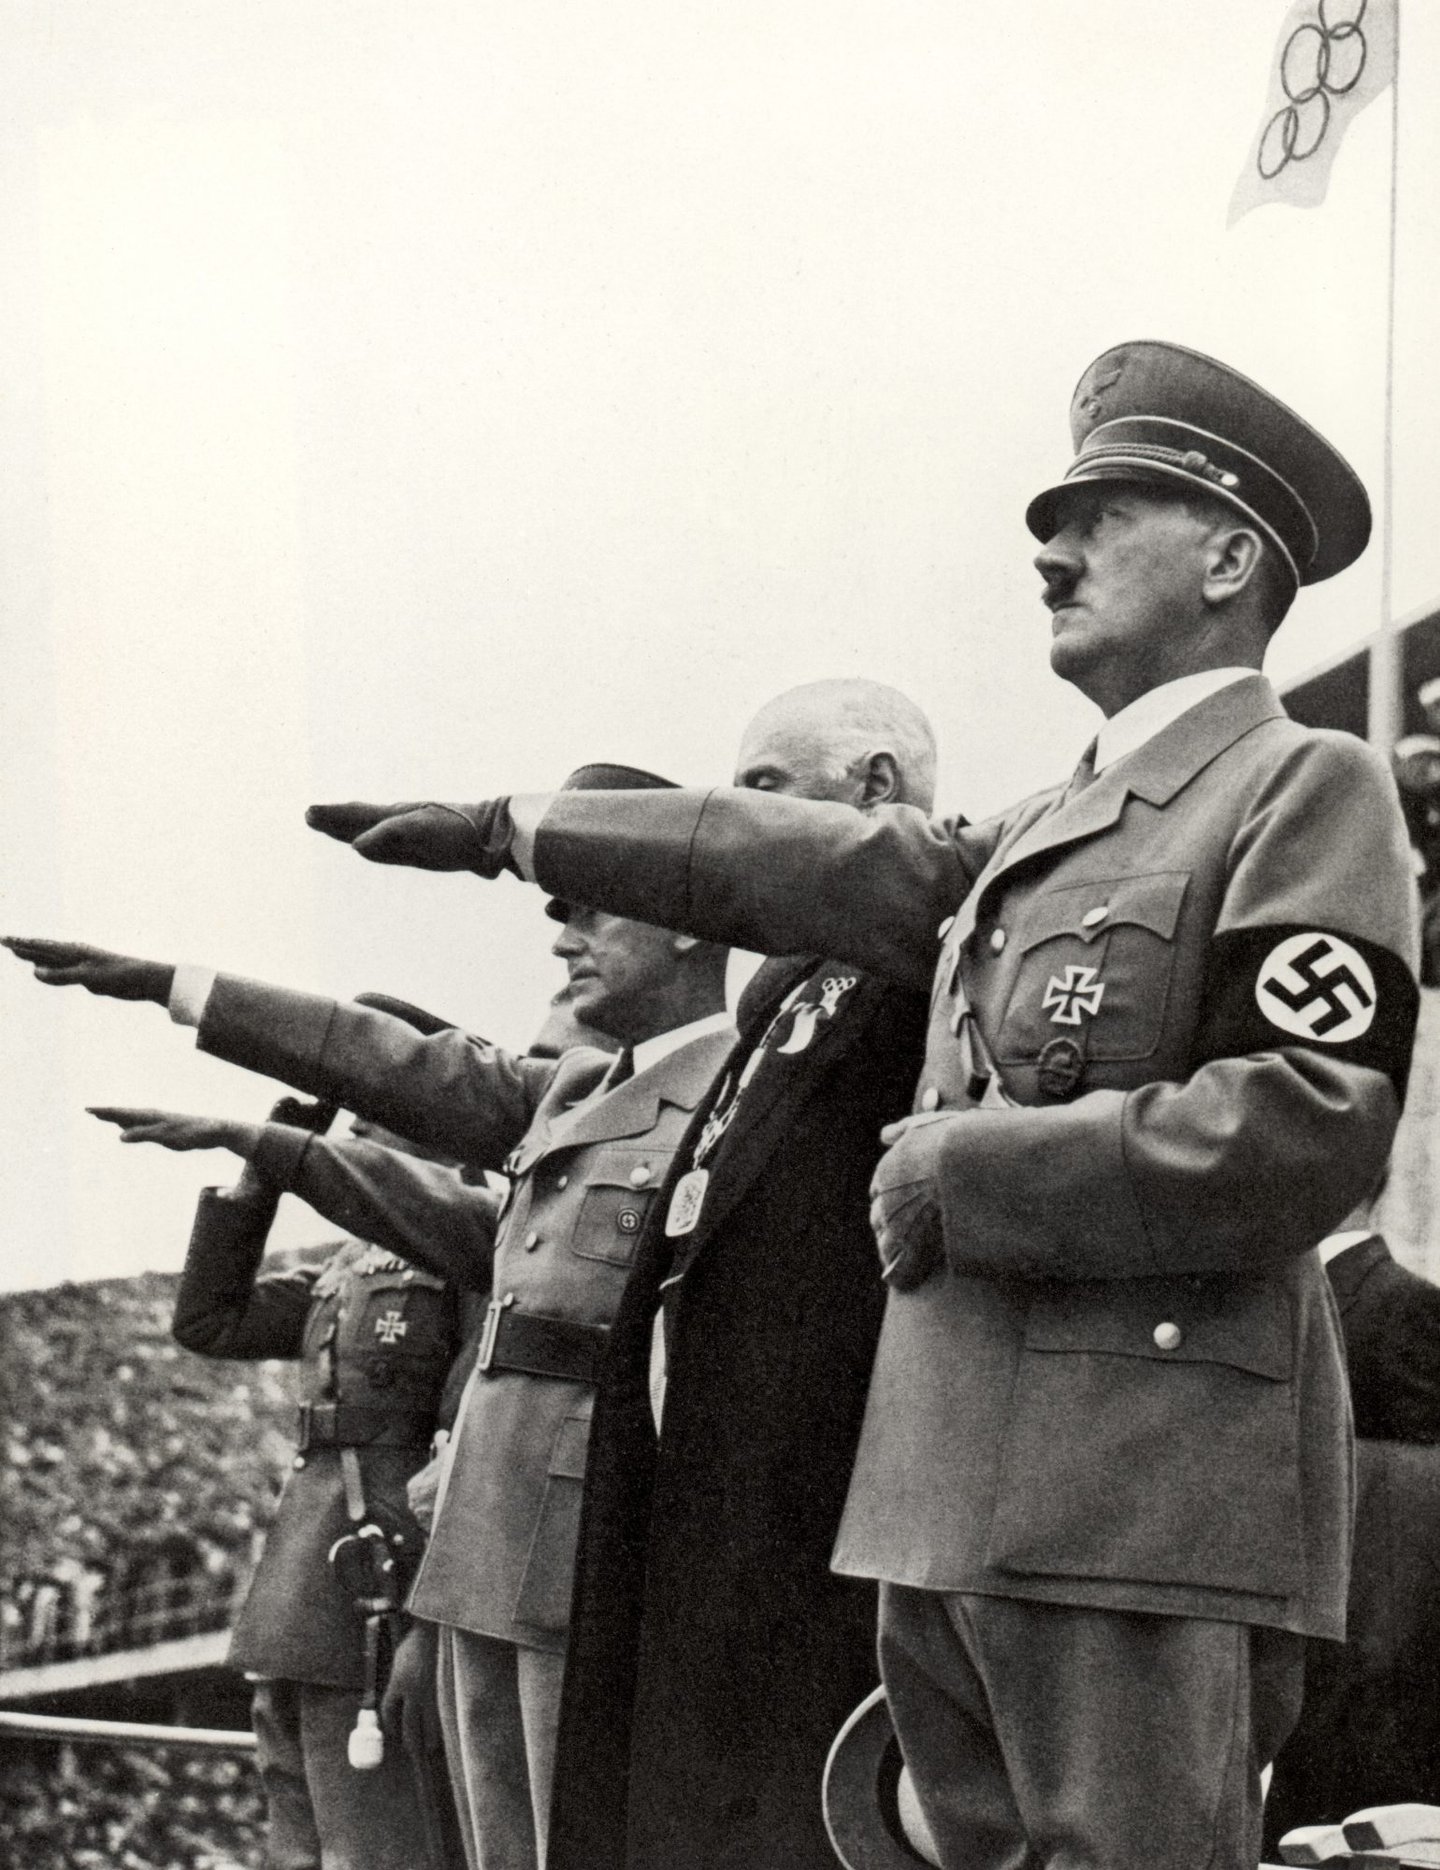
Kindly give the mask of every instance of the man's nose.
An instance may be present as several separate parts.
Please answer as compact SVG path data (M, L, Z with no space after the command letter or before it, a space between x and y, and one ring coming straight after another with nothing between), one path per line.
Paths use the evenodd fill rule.
M583 939L568 921L562 928L552 944L552 954L559 958L568 959L576 957L584 952L585 944Z
M1048 587L1074 579L1080 572L1083 562L1075 529L1067 526L1052 536L1044 545L1032 562Z

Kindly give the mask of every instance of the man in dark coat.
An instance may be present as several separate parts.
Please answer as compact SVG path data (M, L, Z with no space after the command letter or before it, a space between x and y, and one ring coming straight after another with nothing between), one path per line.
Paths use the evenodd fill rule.
M1306 1648L1304 1705L1296 1729L1278 1757L1265 1813L1266 1850L1296 1826L1339 1822L1354 1811L1395 1802L1440 1803L1440 1482L1440 1289L1396 1262L1366 1207L1320 1246L1340 1312L1357 1434L1357 1513L1345 1643L1310 1641Z
M739 1044L694 1118L651 1213L620 1311L593 1423L552 1815L548 1870L827 1870L833 1863L819 1800L824 1757L840 1723L876 1680L874 1586L829 1572L884 1301L867 1220L867 1189L884 1125L907 1108L924 1041L925 998L821 958L767 962L742 997ZM896 691L865 681L812 683L769 704L743 736L737 785L843 801L861 810L900 799L928 810L934 791L934 743L922 713ZM663 1404L651 1405L652 1331L663 1298L666 1346ZM697 1215L677 1214L677 1199L701 1186Z

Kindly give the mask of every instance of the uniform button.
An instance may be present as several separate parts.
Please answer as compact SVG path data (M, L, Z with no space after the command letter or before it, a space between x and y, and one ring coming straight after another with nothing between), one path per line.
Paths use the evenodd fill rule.
M629 1179L632 1185L638 1187L644 1186L650 1181L652 1172L649 1164L639 1164L631 1171Z
M415 1275L413 1269L407 1268L402 1272L402 1282L406 1282L413 1281Z
M921 1110L925 1112L931 1112L937 1109L940 1101L940 1094L937 1088L929 1085L923 1092L920 1099Z
M532 1231L526 1235L523 1244L526 1251L534 1251L540 1243L540 1236L538 1232Z
M1002 952L1006 944L1007 937L1005 931L1001 928L996 928L991 935L989 944L993 953L998 954Z
M298 1454L293 1457L292 1465L294 1469L299 1470L303 1469L306 1465L306 1458L303 1454Z
M937 939L943 942L953 926L956 917L949 915L938 926Z
M557 1178L556 1185L557 1189L564 1190L568 1185L569 1178L567 1174L561 1173Z
M1158 1348L1165 1351L1172 1351L1179 1348L1183 1340L1182 1330L1176 1323L1166 1321L1156 1326L1153 1332L1153 1340Z
M1110 911L1110 905L1106 903L1095 907L1086 912L1081 919L1082 927L1090 928L1103 921Z

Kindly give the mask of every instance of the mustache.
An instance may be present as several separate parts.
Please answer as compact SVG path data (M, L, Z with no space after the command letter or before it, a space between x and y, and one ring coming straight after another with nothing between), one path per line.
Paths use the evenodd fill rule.
M1079 580L1079 573L1068 571L1047 576L1041 602L1052 612L1070 603Z

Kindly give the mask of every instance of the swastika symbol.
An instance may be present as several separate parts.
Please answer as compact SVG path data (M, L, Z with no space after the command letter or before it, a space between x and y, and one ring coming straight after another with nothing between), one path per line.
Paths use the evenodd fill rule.
M400 1311L392 1308L377 1319L374 1328L375 1334L384 1345L392 1346L407 1335L408 1326Z
M1063 980L1052 976L1047 984L1042 1001L1042 1008L1051 1009L1051 1021L1056 1024L1079 1025L1083 1014L1094 1015L1099 1009L1106 987L1098 978L1096 969L1090 966L1070 965L1065 968Z
M1378 993L1370 966L1355 948L1336 937L1314 930L1287 937L1274 948L1260 968L1255 990L1256 1003L1274 1025L1291 1034L1334 1046L1362 1036L1373 1023Z

